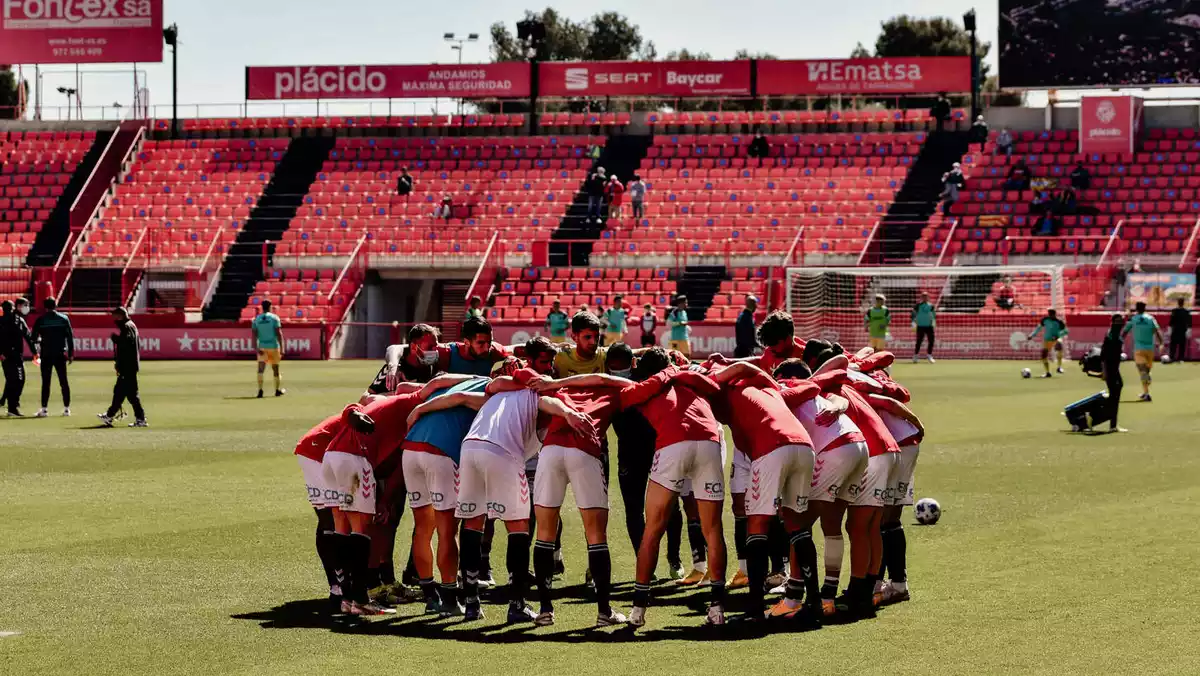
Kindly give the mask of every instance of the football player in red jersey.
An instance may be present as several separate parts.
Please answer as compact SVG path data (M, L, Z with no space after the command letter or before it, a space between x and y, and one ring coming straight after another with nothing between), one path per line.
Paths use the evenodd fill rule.
M883 507L892 501L888 491L892 487L899 460L900 447L872 406L849 385L849 377L845 371L849 364L848 358L828 348L812 359L819 366L812 380L822 386L823 392L839 395L848 402L847 414L859 428L865 438L869 453L867 468L860 482L850 488L851 500L847 523L851 541L851 580L845 594L835 604L838 609L858 618L874 616L874 577L879 574L883 555L881 530ZM828 592L828 581L822 594Z
M300 465L306 485L309 501L318 516L315 539L316 549L325 571L329 588L331 610L339 612L343 595L344 572L338 564L336 553L337 541L333 518L333 507L337 502L337 495L327 487L322 472L322 461L329 442L342 426L342 415L338 414L327 418L307 432L298 442L294 452Z
M539 459L539 478L534 490L538 529L534 552L534 566L542 608L534 623L545 626L554 623L554 613L550 593L550 580L553 574L554 541L568 484L572 487L584 526L588 547L588 558L597 596L598 612L597 626L610 626L625 623L626 617L612 610L610 603L611 563L607 542L608 492L601 457L603 450L602 440L618 411L645 401L662 390L666 379L654 379L638 384L628 379L602 374L582 374L558 380L537 382L532 387L542 394L552 393L567 402L572 408L590 417L595 424L598 437L595 442L576 433L564 420L551 421Z
M804 523L803 517L807 512L814 460L812 441L809 434L792 413L792 408L818 395L820 388L814 384L794 388L785 393L773 379L753 364L744 362L727 366L707 364L715 381L721 384L729 422L735 437L750 459L750 477L745 499L747 526L746 546L750 598L749 619L763 618L764 588L769 564L768 531L772 521L779 513L789 534L789 541L795 549L794 566L802 570L802 577L810 599L802 611L796 609L786 613L768 613L767 617L798 617L818 626L822 614L816 570L816 551L811 539L811 523ZM831 423L834 417L824 416L822 422Z
M655 348L641 356L634 368L634 380L645 381L656 376L673 381L663 391L639 407L656 432L656 451L646 498L646 529L638 555L633 608L629 621L634 626L644 626L651 578L659 553L659 547L669 516L669 508L677 498L686 478L692 481L708 551L711 598L705 623L719 625L725 623L724 610L726 553L721 520L721 510L724 497L723 465L723 433L706 398L719 394L719 387L710 379L698 373L670 368L671 358L665 350Z
M378 566L382 557L390 556L392 531L385 533L370 527L377 514L376 504L390 506L397 491L404 491L399 450L406 434L408 414L437 389L455 384L462 376L437 377L428 384L402 383L397 387L398 395L378 398L365 406L356 403L346 407L342 415L342 426L331 438L322 461L322 477L327 487L338 493L333 515L341 564L346 573L345 598L342 605L343 612L359 615L387 614L389 610L369 599L369 590L378 584Z

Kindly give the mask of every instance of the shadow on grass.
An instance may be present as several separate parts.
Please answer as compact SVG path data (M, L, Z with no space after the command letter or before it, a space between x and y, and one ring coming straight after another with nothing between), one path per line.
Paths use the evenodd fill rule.
M437 618L421 615L398 617L372 621L355 618L333 618L326 614L327 602L324 598L311 600L289 602L268 611L233 615L233 619L258 621L262 629L321 629L348 634L451 641L478 644L514 644L530 642L567 644L705 640L735 641L753 639L772 633L790 633L812 630L798 622L765 623L759 622L731 623L720 628L700 625L700 613L695 613L696 624L637 630L629 626L603 629L592 627L555 631L526 624L466 624L458 620ZM487 622L498 613L488 613Z
M682 615L690 624L637 629L627 625L613 628L583 627L558 631L526 624L495 623L505 617L503 609L486 608L483 622L467 624L456 618L440 618L421 614L393 616L374 620L330 616L328 600L324 598L286 602L269 610L232 615L233 619L256 621L262 629L322 629L338 633L492 644L515 644L528 642L573 644L703 640L732 641L748 640L771 634L805 632L815 629L799 621L763 622L730 621L725 627L702 626L706 606L703 595L697 594L678 600L695 608ZM651 623L656 619L678 620L682 616L664 611L662 599L656 595L649 612Z

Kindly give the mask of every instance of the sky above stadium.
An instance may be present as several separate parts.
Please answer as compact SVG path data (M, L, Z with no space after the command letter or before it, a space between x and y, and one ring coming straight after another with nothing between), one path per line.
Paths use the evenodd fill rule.
M249 65L450 63L458 58L442 34L480 32L481 42L466 46L464 62L488 61L488 28L498 20L514 25L527 9L539 9L550 3L507 0L462 0L434 3L388 0L166 0L166 23L178 23L180 31L179 101L196 115L196 104L233 104L225 107L206 105L198 111L205 116L233 116L244 97L244 66ZM783 58L830 58L847 56L858 41L872 49L881 22L897 14L960 17L975 6L981 39L995 43L998 19L995 0L975 4L967 0L857 0L842 2L820 0L656 1L608 0L602 3L562 0L552 4L560 13L580 21L602 10L618 11L640 26L644 39L653 40L660 55L679 48L707 51L718 59L731 57L739 49L771 52ZM134 83L130 65L82 66L82 104L88 107L130 105ZM171 73L168 52L164 64L140 65L149 88L155 116L169 116ZM43 81L43 107L65 106L65 97L54 90L60 86L74 87L73 66L47 66ZM395 113L430 113L432 101L396 103ZM288 114L313 114L314 104L288 103ZM279 114L278 105L250 109L251 114ZM61 117L47 109L45 118ZM442 112L449 112L451 105L443 101ZM995 70L995 48L989 60Z

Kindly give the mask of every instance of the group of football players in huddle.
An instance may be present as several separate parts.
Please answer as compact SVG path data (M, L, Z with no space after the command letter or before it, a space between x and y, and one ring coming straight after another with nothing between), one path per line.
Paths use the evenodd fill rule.
M796 339L790 314L774 311L757 327L762 355L736 361L716 355L696 364L682 351L652 347L635 350L616 340L600 346L602 323L583 311L571 319L571 343L558 345L541 336L513 348L495 344L486 320L468 317L458 342L442 344L435 328L419 324L409 332L407 345L389 347L387 362L362 399L313 427L295 448L317 519L316 548L326 572L333 613L363 616L392 614L408 592L391 567L396 529L407 501L414 523L407 578L419 586L427 614L483 619L480 590L494 585L490 555L496 521L507 530L508 621L554 625L553 581L563 573L560 512L569 486L581 516L587 548L587 579L598 607L597 626L645 625L663 537L668 539L668 576L678 585L708 588L707 624L724 625L727 591L744 587L747 622L798 622L815 627L832 616L850 620L873 616L878 605L908 600L902 508L913 503L913 474L924 429L908 406L910 393L888 375L893 355L868 348L849 355L837 343ZM629 617L614 610L608 536L609 428L616 438L619 482L630 540L638 554ZM737 570L728 581L723 517L727 492L731 495ZM685 519L694 570L684 574L678 549ZM819 520L824 539L823 581L811 528ZM849 584L838 597L846 536L850 544ZM536 589L537 611L525 604L531 587ZM724 474L729 446L732 439L732 474Z

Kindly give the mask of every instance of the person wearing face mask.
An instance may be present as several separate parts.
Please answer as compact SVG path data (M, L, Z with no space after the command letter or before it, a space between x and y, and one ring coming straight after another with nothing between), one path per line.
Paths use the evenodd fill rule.
M363 399L373 396L386 395L394 391L400 382L428 383L436 374L438 363L445 348L439 345L440 333L437 328L427 324L417 324L409 329L406 339L406 344L389 346L386 351L385 363L364 394Z
M3 362L3 371L5 379L4 400L7 404L8 415L14 417L21 416L19 408L25 381L24 356L24 345L28 344L31 350L35 349L31 334L24 317L29 311L28 301L23 298L18 298L15 304L7 300L3 302L0 320L0 358Z
M112 427L115 417L126 399L130 402L136 419L129 427L149 427L139 396L138 385L138 374L140 370L139 330L129 317L128 312L124 307L116 307L111 314L118 332L111 336L114 347L114 364L117 375L117 379L114 386L112 403L107 411L97 416L105 426Z

